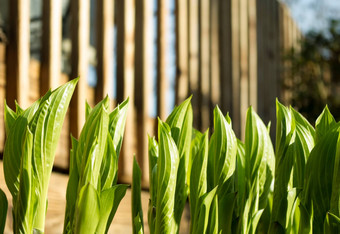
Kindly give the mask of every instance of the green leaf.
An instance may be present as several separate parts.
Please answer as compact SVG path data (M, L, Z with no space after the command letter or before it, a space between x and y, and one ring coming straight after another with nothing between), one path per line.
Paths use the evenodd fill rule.
M134 156L133 170L132 191L131 190L132 195L131 197L132 215L133 233L144 233L143 216L142 206L141 199L141 170L135 157Z
M208 229L209 220L210 208L215 197L217 191L217 187L214 188L214 189L209 192L205 194L201 197L199 202L200 206L199 205L199 210L196 217L197 221L194 223L198 224L194 226L193 229L192 233L208 233L209 230Z
M191 140L193 117L191 102L191 96L175 108L167 119L166 122L169 126L171 130L171 136L176 144L179 154L179 162L177 178L176 187L176 191L175 200L176 200L174 213L176 222L178 227L179 227L183 211L187 198L188 194L188 190L187 181L189 177L187 173L188 169L189 159Z
M111 137L108 133L105 149L104 155L101 167L101 189L103 190L111 187L116 184L118 175L118 158L114 147L112 138Z
M174 215L175 201L175 197L177 174L178 167L179 161L179 156L177 148L175 143L171 136L170 129L168 125L159 120L158 125L159 152L159 156L157 166L157 201L156 205L157 209L156 216L155 233L174 233L178 228L177 224L176 224Z
M114 198L113 200L111 195L111 202L113 203L111 211L107 222L106 229L105 233L107 233L110 226L115 215L119 205L121 201L125 195L128 187L129 187L129 185L123 184L119 184L112 187L111 190L114 190ZM107 196L107 198L110 198L110 196Z
M124 130L125 130L125 126L127 115L128 108L129 98L123 102L116 107L110 114L110 119L109 132L112 138L114 147L115 147L117 157L119 157L120 152L123 140Z
M152 137L148 136L148 147L149 169L149 178L150 182L149 185L149 189L150 197L148 207L148 222L150 233L154 233L155 229L156 215L155 209L156 211L157 191L157 163L159 151L158 148L158 144L154 137Z
M81 132L77 152L79 162L78 162L81 166L79 167L81 172L80 177L81 185L84 185L89 182L97 189L101 180L100 175L100 171L107 141L108 131L107 132L109 121L109 115L107 111L103 105L100 108L92 111L87 122L86 121L84 127Z
M208 175L213 175L213 185L208 185L209 190L217 185L222 185L226 181L233 175L235 169L237 146L237 140L230 123L226 120L220 109L217 106L214 110L214 127L215 131L210 141L209 146L209 162L208 162L211 166L208 165Z
M208 148L208 131L206 131L201 139L200 143L198 144L199 148L197 154L193 158L191 173L190 178L190 193L189 197L190 205L190 214L192 218L198 216L198 210L201 204L199 202L201 198L207 191L207 170ZM199 220L194 220L190 224L190 231L198 224L194 222Z
M92 109L90 105L89 105L87 101L85 103L85 120L89 119L88 118L88 117L92 111Z
M273 200L273 206L271 218L271 223L269 229L269 233L273 233L275 232L282 233L286 228L288 201L287 199L288 195L288 185L291 178L291 173L295 160L294 155L301 148L297 148L302 144L294 145L296 133L296 122L295 122L293 109L289 109L287 108L277 101L276 104L276 119L277 117L276 133L275 178ZM297 171L303 171L304 166L297 155L297 163L301 168ZM304 120L296 113L295 115L301 119L300 123ZM303 151L300 157L305 158ZM303 128L299 131L302 132Z
M291 107L291 111L294 117L296 128L296 132L294 146L294 153L295 157L294 168L294 187L302 189L304 183L305 165L308 159L310 152L314 148L315 131L308 121L299 113L292 108Z
M73 221L77 197L78 187L79 176L78 171L76 157L78 142L75 138L71 136L72 148L70 151L70 167L69 178L66 193L66 205L65 216L63 233L69 233L72 231Z
M317 142L314 148L311 152L306 165L305 184L303 192L302 202L308 213L310 213L313 206L313 232L322 232L324 220L327 212L332 208L332 212L339 212L339 193L338 189L340 185L336 184L339 183L338 173L339 169L339 144L338 146L339 138L339 124L329 132L318 142Z
M119 184L112 187L108 189L102 191L100 195L100 212L98 225L96 231L96 233L107 233L107 230L110 226L117 209L122 199L125 195L128 185Z
M10 130L12 127L18 115L11 109L9 107L6 102L5 100L4 109L4 117L5 127L7 135L9 134Z
M317 142L333 127L336 123L335 119L334 118L330 112L327 105L326 106L323 111L317 119L315 124L316 132L316 142Z
M81 188L77 202L75 213L75 222L74 233L95 233L98 224L100 219L100 203L99 196L97 192L95 187L88 183Z
M14 233L33 233L33 222L35 213L33 209L35 205L35 201L34 192L36 188L33 184L32 171L32 155L33 139L33 135L27 126L25 134L25 140L22 151L23 155L21 162L20 175L20 182L17 199L13 204L15 220Z
M340 227L340 218L336 215L330 212L327 212L327 213L324 224L324 228L323 233L328 234L339 233Z
M38 189L40 196L38 200L37 215L34 222L34 228L40 230L44 230L44 226L47 200L47 193L50 176L53 165L56 149L59 139L63 123L67 110L69 104L76 85L79 79L75 79L58 88L52 92L48 92L41 100L38 109L35 113L32 120L29 124L30 129L32 132L34 137L33 142L33 168L36 181L39 186Z
M5 193L0 189L0 205L1 209L0 214L0 233L4 233L6 218L7 217L8 203Z

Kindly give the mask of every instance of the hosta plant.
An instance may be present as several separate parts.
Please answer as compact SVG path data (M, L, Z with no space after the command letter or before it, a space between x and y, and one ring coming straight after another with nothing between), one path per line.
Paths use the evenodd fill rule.
M179 178L187 178L181 181L187 186L190 209L190 233L338 233L340 229L340 149L340 123L336 122L327 107L316 121L315 128L299 113L291 107L285 107L277 101L276 140L275 152L269 134L269 129L251 107L247 111L245 134L245 142L237 139L232 129L232 122L228 115L224 116L217 106L214 111L214 130L209 140L209 130L203 133L191 128L188 119L173 116L189 116L190 98L174 110L166 122L158 121L158 139L149 137L149 160L150 198L148 214L150 233L178 233L179 227L175 206L182 203L181 196L176 196ZM140 200L140 187L134 185L132 206L136 205L133 214L134 233L143 233ZM181 156L184 148L189 150L186 157L188 164L180 174ZM182 144L178 144L178 135L188 129L192 129L191 140L182 137ZM140 181L139 172L135 161L133 183L137 185ZM175 119L176 127L168 120ZM178 177L185 171L187 176ZM189 137L190 133L183 136Z
M4 114L7 139L5 144L3 161L5 181L13 199L13 233L43 233L47 206L47 196L48 186L56 150L65 115L72 95L78 80L78 78L67 83L53 91L49 91L40 99L24 110L17 103L15 112L6 105L5 106Z
M119 105L111 112L109 112L109 98L107 97L93 108L86 104L86 120L78 140L72 137L72 147L70 155L70 175L67 189L66 200L67 198L64 227L64 233L107 233L109 227L115 214L119 204L126 192L128 185L117 184L118 158L122 143L127 113L128 99Z

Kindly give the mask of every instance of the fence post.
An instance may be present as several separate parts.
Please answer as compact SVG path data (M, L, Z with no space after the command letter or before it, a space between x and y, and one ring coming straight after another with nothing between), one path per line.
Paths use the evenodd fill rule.
M122 148L122 154L119 159L119 167L120 169L119 174L122 181L129 181L132 176L132 169L133 155L136 149L135 114L134 92L135 88L134 77L135 72L134 68L135 60L135 0L116 0L117 14L117 86L117 103L120 103L124 100L129 97L129 105L124 140Z
M136 45L135 52L135 83L137 88L135 90L135 99L137 119L137 136L139 140L137 142L138 152L137 157L139 164L142 169L142 181L146 183L149 179L148 148L148 140L147 136L151 127L149 124L149 99L151 90L150 85L152 81L153 69L153 31L154 33L153 24L153 1L144 0L142 1L136 1L136 19L136 30L135 41Z
M239 3L240 20L239 24L240 30L240 59L239 57L240 65L240 87L239 91L240 99L240 123L241 139L244 139L246 118L246 113L249 103L249 54L248 47L249 49L248 42L249 38L248 23L248 0L240 0Z
M201 125L199 121L199 94L200 96L199 87L199 47L199 1L197 0L189 0L189 18L188 25L189 31L189 92L193 95L192 99L193 115L193 124L196 129L201 129Z
M43 6L42 17L42 41L41 39L42 47L41 53L40 72L40 96L44 95L49 89L54 89L58 87L60 83L61 67L61 49L62 27L62 2L58 0L46 0L42 2Z
M80 78L76 88L72 99L70 105L70 129L73 136L79 137L80 132L85 121L85 97L87 84L88 68L88 58L89 36L89 0L75 0L71 2L71 9L72 17L71 30L72 42L71 65L71 79L79 76Z
M210 126L210 79L211 81L210 72L210 0L200 0L200 12L199 16L200 34L200 45L199 80L200 98L199 100L201 124L201 130L206 131Z
M107 95L113 99L113 48L114 40L113 42L114 18L114 0L97 0L97 84L95 90L95 102L97 103L103 99Z
M213 110L216 105L221 105L221 92L228 92L221 88L221 78L220 80L221 75L220 70L222 65L220 61L220 38L219 39L220 29L220 21L219 23L220 15L220 9L221 5L219 0L210 0L210 6L211 4L210 11L211 28L210 43L210 54L211 58L210 63L211 81L210 88L210 101L211 99L210 108L210 127L212 130L213 124ZM221 41L223 44L226 41ZM226 89L228 87L223 87ZM225 12L222 14L226 14Z
M167 70L169 66L169 32L170 7L170 0L158 0L158 7L157 12L158 16L157 39L157 113L160 118L164 120L167 116L168 112L167 107L167 96L169 85L169 78L167 74Z
M248 31L249 29L248 37L248 41L249 49L248 47L249 58L248 56L249 62L249 71L248 69L249 75L249 104L247 105L253 105L251 106L255 109L254 110L258 111L257 105L258 101L258 91L257 93L258 88L257 63L258 59L257 52L258 54L257 47L258 43L257 42L257 29L258 31L257 24L258 26L257 19L257 13L256 0L248 0Z
M30 0L13 0L9 2L9 23L8 42L6 54L6 99L7 103L11 108L15 108L15 99L24 108L28 107L29 101L29 90L30 84L28 75L29 73L30 47Z
M188 65L189 60L188 55L189 57L188 38L188 7L188 0L176 0L176 15L175 13L176 21L176 80L176 98L175 103L177 105L184 101L188 97L189 87L189 79L188 75L189 63Z

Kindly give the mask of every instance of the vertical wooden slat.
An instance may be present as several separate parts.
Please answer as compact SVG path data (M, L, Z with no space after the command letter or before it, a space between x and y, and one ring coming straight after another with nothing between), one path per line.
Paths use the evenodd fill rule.
M219 20L220 16L219 11L220 5L220 1L216 0L211 0L210 3L211 6L210 9L211 28L210 53L211 58L210 63L211 79L210 90L210 98L211 100L210 115L213 115L213 108L217 105L221 105L221 92L220 71L221 64L220 61L220 47L219 32L220 34L219 27ZM213 125L213 117L210 118L210 127L214 126Z
M210 126L210 83L210 0L200 0L200 60L200 75L199 73L200 89L201 94L200 97L200 106L201 126L201 130L204 131Z
M122 154L119 159L119 165L120 169L119 173L122 181L130 181L132 177L132 169L133 155L136 149L135 117L134 91L135 87L134 78L134 69L135 59L134 55L135 51L135 0L117 0L116 2L118 22L117 23L117 102L120 103L124 100L129 97L129 106L127 118L125 134L122 149Z
M42 38L41 42L42 46L41 53L40 69L39 90L37 93L40 96L44 95L49 89L55 90L60 85L61 77L61 50L62 28L62 2L58 0L47 0L43 1L42 12ZM69 149L68 145L69 129L69 120L64 122L60 139L61 138L58 144L54 165L67 170L69 162L68 153Z
M193 124L196 129L200 129L199 116L199 102L198 104L199 96L199 75L198 71L199 67L199 25L198 21L199 13L199 9L198 0L189 0L189 5L188 10L189 8L189 47L189 92L193 95L192 99L193 115Z
M239 91L241 96L240 97L240 122L241 138L244 139L245 130L246 114L247 109L249 104L249 85L248 81L249 77L249 66L248 41L248 0L239 0L240 8L239 10L240 14L240 20L239 24L240 30L240 87Z
M260 116L264 116L264 104L265 94L264 71L266 68L264 61L264 53L265 47L264 49L265 42L264 31L265 15L263 7L264 3L264 1L256 1L256 13L257 29L256 33L257 39L257 95L258 100L257 103L257 111L259 115Z
M113 99L113 45L114 13L114 0L98 0L97 3L97 67L97 84L95 90L95 102L97 103L103 99L107 95Z
M157 35L158 33L157 40L157 112L159 117L164 120L167 116L168 112L167 108L168 104L167 99L167 95L169 84L169 78L167 73L169 66L169 50L168 52L169 44L169 30L170 8L170 0L158 0L158 22Z
M137 88L135 90L135 99L137 118L137 136L139 140L137 142L138 152L137 157L139 164L142 169L142 173L143 181L148 181L148 143L147 135L151 127L148 120L149 108L148 102L151 90L150 87L151 78L153 73L153 37L154 33L153 24L153 1L144 0L142 1L136 1L136 17L135 64L135 83Z
M231 0L231 21L232 19L231 28L231 45L232 52L231 50L232 72L232 91L233 89L232 98L232 112L231 112L233 123L233 128L237 136L240 136L241 132L240 125L240 120L241 116L240 109L240 80L239 82L240 74L240 66L239 68L240 63L239 58L240 60L240 52L239 48L240 44L240 40L239 35L240 37L239 17L240 13L239 11L240 7L239 4L239 0Z
M188 97L189 86L188 67L189 58L188 57L189 53L188 42L188 0L176 0L176 16L175 14L176 20L176 65L177 69L176 76L176 105L180 104L183 101Z
M85 93L87 85L88 67L88 58L89 36L89 21L90 17L89 13L89 0L75 0L71 2L71 6L72 20L71 29L72 43L71 66L71 79L79 76L80 78L77 85L72 99L70 105L70 129L73 136L78 137L79 135L85 120Z
M40 68L40 96L46 93L50 89L54 89L58 87L60 83L61 65L61 41L62 33L61 29L62 25L62 2L58 0L47 0L43 2L43 8L42 15L43 19L42 46Z
M220 32L219 37L220 57L221 63L220 67L221 81L221 87L219 88L221 93L221 109L223 113L231 112L233 120L233 127L236 127L235 116L233 108L233 104L234 100L233 95L233 83L232 78L234 74L236 76L234 68L233 52L238 52L236 49L232 49L235 43L238 43L236 34L237 28L233 26L235 17L235 12L232 13L232 4L235 4L235 2L227 1L220 1L219 12L219 19L220 23L219 30ZM233 40L231 39L233 35Z
M257 97L258 93L257 92L258 89L257 84L258 80L257 73L257 63L258 59L257 52L257 23L256 0L248 0L248 28L249 32L248 37L249 35L248 40L249 49L248 47L249 59L249 101L248 99L249 105L251 105L257 112L257 101L258 103Z
M270 14L269 26L268 37L268 43L269 48L268 53L269 60L268 58L269 65L268 63L269 76L267 77L268 81L268 85L270 88L268 92L266 108L268 108L268 114L264 119L266 123L270 121L273 124L270 133L273 140L275 136L275 129L274 127L276 123L275 120L276 113L276 109L275 100L278 95L278 84L279 80L278 71L278 59L279 61L278 52L278 39L279 41L278 34L278 19L277 8L275 4L276 1L272 0L268 2L268 7Z
M9 22L8 43L6 55L6 90L7 88L6 97L7 104L11 107L15 109L15 99L24 108L28 107L29 101L29 76L28 78L29 70L30 48L30 0L14 0L9 2L10 11L9 16Z

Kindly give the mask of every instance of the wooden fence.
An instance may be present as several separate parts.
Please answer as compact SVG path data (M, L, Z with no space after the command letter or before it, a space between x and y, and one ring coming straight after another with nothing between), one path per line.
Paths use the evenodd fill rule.
M275 98L281 96L279 87L284 69L290 66L282 60L284 50L296 45L301 35L287 8L276 0L175 0L175 33L169 30L171 12L170 7L172 0L158 0L157 8L158 27L154 29L154 1L120 0L97 0L97 44L96 48L97 62L97 87L91 87L87 84L89 40L90 8L89 0L71 0L72 31L71 74L65 75L60 72L62 30L61 11L61 0L43 0L43 25L41 63L30 59L29 46L29 0L11 0L10 5L10 22L6 44L0 42L0 150L2 151L5 137L2 114L5 97L9 106L14 107L14 100L18 100L19 104L26 107L50 88L54 88L71 78L80 77L63 130L55 163L57 168L68 169L69 133L77 137L84 122L85 98L93 105L100 100L108 93L112 93L112 80L116 77L116 89L117 96L112 105L130 97L130 103L122 154L120 158L120 180L127 182L131 181L133 155L136 154L143 171L144 182L148 181L147 144L147 134L155 135L156 124L155 119L149 116L150 108L149 99L152 94L151 86L153 70L153 56L157 56L157 113L162 119L166 119L167 94L170 87L168 74L169 60L169 34L176 33L176 75L175 98L178 104L193 93L192 101L195 127L204 130L213 126L213 108L218 104L225 114L229 111L235 132L240 138L244 137L246 111L249 105L253 106L266 123L275 119ZM114 41L117 45L116 56L116 76L112 73L114 53ZM155 32L157 37L157 53L154 53L153 36ZM114 25L117 29L117 38L111 37Z

